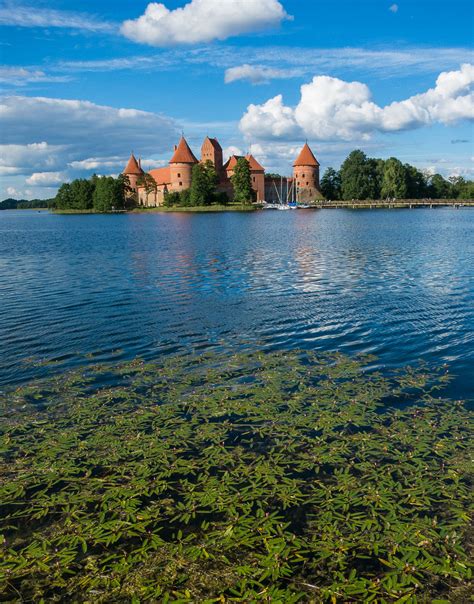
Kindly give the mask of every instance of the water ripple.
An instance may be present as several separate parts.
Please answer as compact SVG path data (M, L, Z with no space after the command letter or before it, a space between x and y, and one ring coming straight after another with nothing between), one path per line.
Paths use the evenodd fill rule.
M147 358L180 350L201 350L225 340L265 348L300 347L375 353L381 366L397 366L422 360L435 364L447 363L457 377L452 387L454 396L474 398L472 381L474 354L474 211L462 210L336 211L196 215L56 216L34 212L0 212L0 385L20 383L32 377L87 362L87 354L96 362L140 356ZM55 361L54 366L38 366L37 361Z

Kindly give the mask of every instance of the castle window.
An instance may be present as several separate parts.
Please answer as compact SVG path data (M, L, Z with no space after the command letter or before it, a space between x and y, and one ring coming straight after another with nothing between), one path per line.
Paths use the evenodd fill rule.
M306 182L307 187L309 184L309 182Z
M179 184L179 186L182 186L183 183L180 181Z
M179 179L181 176L181 174L179 173L177 175Z
M255 182L255 175L253 178L253 182Z
M302 178L305 178L305 174L302 174Z

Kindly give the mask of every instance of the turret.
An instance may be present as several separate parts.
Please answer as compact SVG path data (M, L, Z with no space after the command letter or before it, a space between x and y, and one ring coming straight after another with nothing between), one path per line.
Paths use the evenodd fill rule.
M198 161L194 155L184 137L182 137L179 143L175 148L174 154L169 163L170 165L170 169L171 191L181 191L190 188L191 184L192 170L194 164L198 163Z
M319 185L319 163L306 142L293 165L294 167L293 174L295 183L298 193L298 200L306 200L313 199L320 196Z
M129 160L122 174L128 176L131 188L135 191L137 191L137 181L144 173L141 167L141 161L138 163L132 151L132 153Z

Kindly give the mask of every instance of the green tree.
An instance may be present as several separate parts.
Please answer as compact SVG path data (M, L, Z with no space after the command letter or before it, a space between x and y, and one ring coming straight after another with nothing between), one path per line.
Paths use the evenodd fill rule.
M193 205L191 201L191 193L190 189L186 189L179 192L179 205L182 206L189 206Z
M397 159L392 157L384 162L383 181L382 179L381 194L381 198L394 198L403 199L407 197L408 190L405 166Z
M374 196L377 199L381 197L381 193L383 181L385 166L385 160L381 159L370 159L372 171L373 176L375 181Z
M342 197L344 200L359 199L375 199L377 195L376 168L372 160L368 159L362 150L353 150L343 163L340 172Z
M146 205L148 205L148 198L151 193L155 193L156 196L157 188L157 184L154 178L148 173L143 173L137 180L137 187L144 187L146 201Z
M93 197L95 186L90 180L82 179L76 179L71 182L70 187L72 202L71 208L82 210L92 209L93 205Z
M181 202L181 200L180 193L175 191L171 192L166 191L164 195L164 206L166 207L179 206Z
M234 200L239 203L246 205L251 204L254 198L254 192L251 185L251 174L249 162L244 158L238 158L231 180L234 192Z
M57 193L55 199L55 207L59 209L69 209L73 207L73 201L71 189L71 184L67 183L62 184Z
M473 200L474 198L474 181L464 181L458 193L457 199L467 200Z
M430 179L429 189L430 197L434 199L443 199L451 197L451 183L446 180L439 174L434 174Z
M107 212L116 209L123 209L125 205L124 184L122 179L117 179L105 176L97 178L93 199L93 205L94 209L100 212Z
M216 170L214 164L209 160L205 160L204 167L208 184L208 191L209 203L215 201L216 194L216 190L219 183L219 178Z
M202 163L196 163L192 169L192 178L190 192L190 197L191 205L196 206L209 205L212 201L209 195L209 180L206 168Z
M412 199L419 199L423 198L427 196L427 181L425 175L419 170L413 166L409 164L404 165L405 170L407 189L407 198Z
M341 180L339 172L332 168L333 167L328 167L325 172L322 178L320 183L321 191L326 199L331 200L337 200L341 199Z

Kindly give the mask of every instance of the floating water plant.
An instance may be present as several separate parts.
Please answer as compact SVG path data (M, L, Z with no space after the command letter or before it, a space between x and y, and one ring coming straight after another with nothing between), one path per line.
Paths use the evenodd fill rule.
M400 602L468 602L470 597L469 516L471 497L469 439L472 434L472 416L462 403L438 398L446 376L411 370L388 375L364 372L365 359L355 360L338 355L319 355L294 351L287 353L206 354L169 357L157 363L136 362L111 366L95 366L22 387L2 398L1 483L0 592L5 602Z

